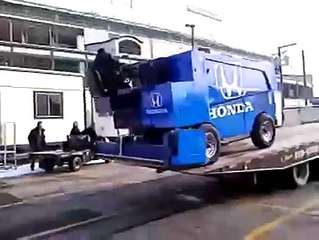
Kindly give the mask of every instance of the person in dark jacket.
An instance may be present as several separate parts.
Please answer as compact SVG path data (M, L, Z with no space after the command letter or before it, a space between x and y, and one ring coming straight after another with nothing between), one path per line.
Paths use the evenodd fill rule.
M73 124L73 126L70 132L70 135L80 135L81 133L81 132L78 126L78 122L75 121Z
M32 152L35 152L44 151L46 147L45 134L44 135L45 129L43 129L42 123L43 122L39 121L34 129L31 130L28 136L29 145ZM30 166L32 171L34 170L35 164L35 158L32 158L31 160L31 164Z
M95 125L93 122L92 124L81 132L82 135L88 135L90 137L90 141L92 144L96 142L97 138L97 134L95 130Z
M98 71L101 77L101 79L103 83L104 88L113 94L117 93L117 89L121 89L130 88L130 85L127 83L125 83L125 79L120 69L121 63L117 60L113 59L111 54L106 52L104 48L100 48L97 52L97 54L93 64L93 71Z

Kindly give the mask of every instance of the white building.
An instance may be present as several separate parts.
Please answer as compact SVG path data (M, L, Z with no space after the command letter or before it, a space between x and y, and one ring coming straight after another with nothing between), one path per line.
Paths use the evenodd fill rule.
M27 138L30 130L36 126L37 121L42 121L45 129L48 142L55 142L64 140L72 125L73 121L78 121L82 128L84 124L85 109L83 98L83 79L85 75L84 66L86 55L81 52L84 48L84 43L83 39L84 31L81 27L55 23L32 18L16 16L1 12L0 18L0 123L16 122L16 141L18 145L27 143ZM7 144L13 143L13 130L7 131ZM1 145L5 142L2 128Z

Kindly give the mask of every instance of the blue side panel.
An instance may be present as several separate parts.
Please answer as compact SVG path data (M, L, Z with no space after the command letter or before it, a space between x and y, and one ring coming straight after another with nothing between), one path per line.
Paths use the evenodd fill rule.
M208 93L207 88L200 88L193 82L182 82L178 83L172 83L173 106L174 112L175 126L178 127L193 126L193 125L209 121L209 115L208 111L207 102Z
M145 159L150 159L159 160L163 162L161 163L167 163L169 160L171 156L171 150L168 146L164 145L154 145L146 143L139 143L134 142L130 143L127 143L123 144L122 152L122 156L127 157L140 158L140 161L143 161L143 157ZM119 144L117 143L109 143L101 142L96 144L95 149L95 154L100 155L119 155L120 151L119 150Z
M95 153L105 155L103 154L118 155L119 153L119 144L115 143L111 143L99 142L95 144Z
M153 85L166 82L192 81L192 60L191 56L193 51L188 51L182 53L163 58L154 59L141 64L139 67L139 75L141 82L148 83L147 85ZM148 84L152 82L154 84Z
M168 59L170 66L170 73L169 82L174 82L193 81L193 76L192 61L193 61L192 57L192 53L191 51L187 51L187 52L182 53L168 57Z
M151 159L162 160L163 162L167 162L171 155L171 151L170 150L167 146L161 145L153 145L144 143L128 143L130 144L125 144L123 147L123 155L129 157L133 157Z
M178 154L172 157L171 162L172 167L199 165L204 165L206 157L205 156L205 151L206 147L205 140L205 135L204 131L200 130L177 130L178 140Z
M142 125L144 126L160 128L165 128L174 127L175 123L174 118L174 113L172 96L171 83L167 83L163 84L157 85L156 86L143 89L142 94L141 112L140 114L142 117Z
M240 98L235 100L227 102L227 104L223 104L213 105L210 106L210 112L211 122L218 130L221 138L223 139L237 136L247 134L247 132L245 129L245 121L244 123L245 114L243 102L243 98ZM237 114L231 114L233 110ZM238 109L243 109L239 112Z
M245 121L246 127L245 125L246 131L249 133L251 131L256 117L259 113L264 112L271 116L274 120L275 118L275 112L274 95L272 91L268 92L256 93L253 95L248 95L243 98L246 103L250 102L253 108L253 111L246 111L245 114Z

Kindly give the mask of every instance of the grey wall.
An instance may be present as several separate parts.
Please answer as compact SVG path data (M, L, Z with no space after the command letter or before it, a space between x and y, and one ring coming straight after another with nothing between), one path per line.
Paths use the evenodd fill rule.
M319 122L319 107L307 106L309 107L305 107L294 109L286 109L285 112L285 121L284 126L293 126L308 123L315 122Z

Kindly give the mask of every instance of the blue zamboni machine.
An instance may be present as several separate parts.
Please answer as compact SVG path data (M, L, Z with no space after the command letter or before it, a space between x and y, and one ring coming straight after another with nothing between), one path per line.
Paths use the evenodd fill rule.
M274 63L266 62L259 62L236 58L219 54L208 54L196 49L167 57L142 61L132 64L122 64L103 49L99 49L92 70L93 76L90 88L94 91L95 96L109 97L116 129L129 129L129 136L119 137L116 141L107 143L101 142L96 145L96 153L99 157L110 158L115 158L131 164L166 169L181 169L206 165L216 162L220 156L221 146L230 139L249 137L257 148L269 148L275 140L276 126L281 126L283 119L282 100L280 87L276 79Z

